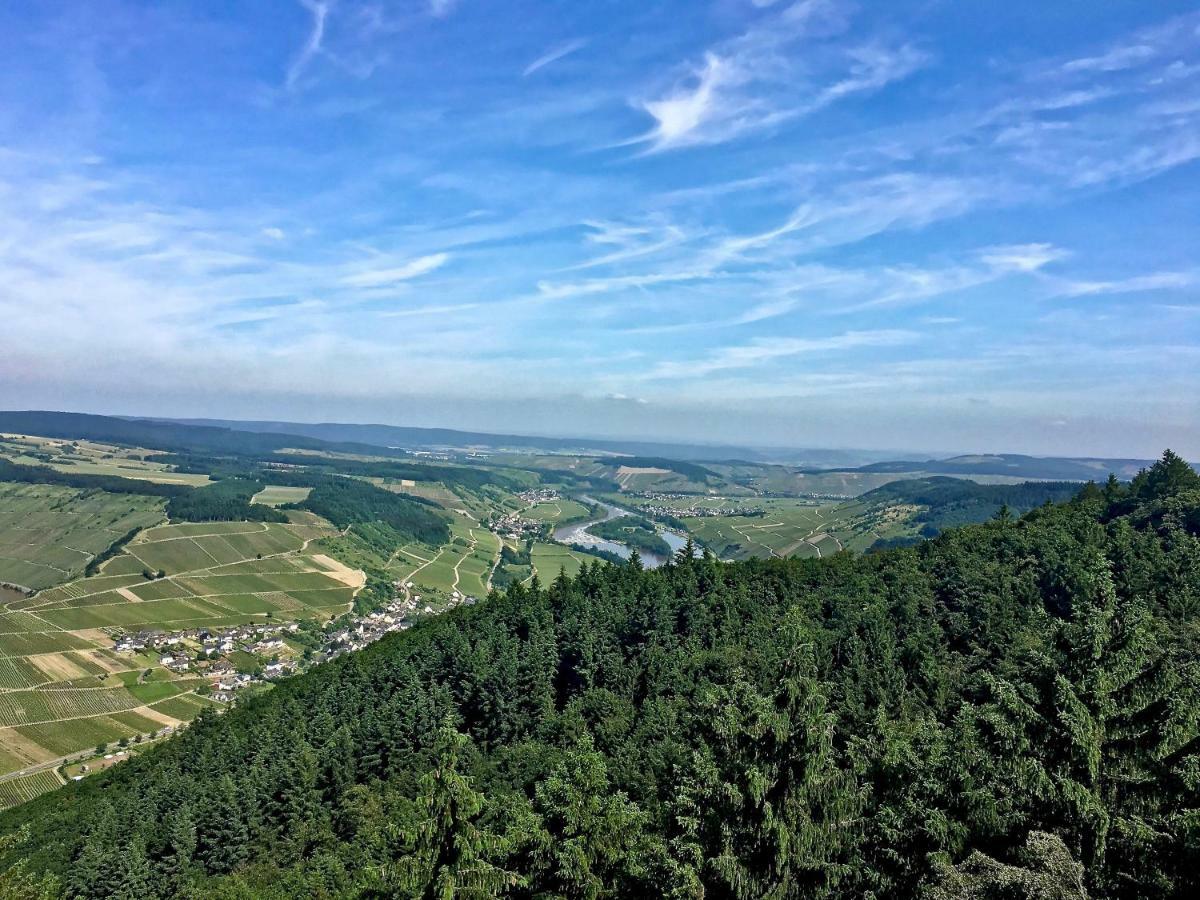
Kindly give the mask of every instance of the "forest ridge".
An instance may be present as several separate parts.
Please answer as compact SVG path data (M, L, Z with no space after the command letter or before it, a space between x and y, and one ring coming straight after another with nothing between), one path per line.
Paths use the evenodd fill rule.
M953 530L916 547L822 560L721 562L682 557L659 570L594 564L573 578L512 589L289 681L222 717L204 715L182 736L122 766L4 814L6 896L127 897L940 897L1183 897L1200 888L1200 747L1196 677L1200 594L1200 476L1171 453L1129 484L1086 485L1072 501Z

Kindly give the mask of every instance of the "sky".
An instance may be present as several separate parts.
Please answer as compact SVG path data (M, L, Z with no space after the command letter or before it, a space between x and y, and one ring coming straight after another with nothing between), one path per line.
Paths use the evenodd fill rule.
M41 2L0 7L0 406L147 415L369 422L542 434L655 438L747 445L1154 456L1167 446L1200 459L1200 14L1193 3L910 0L855 4L841 0L525 1L521 0Z

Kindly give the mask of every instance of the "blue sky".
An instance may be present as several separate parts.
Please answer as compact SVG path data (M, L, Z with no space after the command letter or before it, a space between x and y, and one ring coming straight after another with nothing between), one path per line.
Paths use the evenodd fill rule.
M0 227L0 405L130 413L366 421L564 434L615 435L783 445L1150 455L1167 445L1200 458L1200 16L1188 2L1035 2L700 0L689 2L489 2L473 0L133 3L6 3L0 14Z

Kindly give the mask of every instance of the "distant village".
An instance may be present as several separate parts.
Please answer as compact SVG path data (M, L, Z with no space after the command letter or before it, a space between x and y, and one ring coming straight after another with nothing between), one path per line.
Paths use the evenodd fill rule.
M650 503L638 507L641 512L652 517L659 516L673 516L679 518L727 517L732 516L755 517L761 516L765 513L760 507L731 505L719 507L695 504L688 506L679 506ZM691 497L691 495L655 492L637 492L630 495L652 500L680 500Z
M514 511L495 515L482 524L503 539L520 542L525 540L545 537L549 527L546 523L527 519ZM521 492L515 495L530 505L546 502L554 502L561 498L556 490L540 488Z
M208 698L225 703L234 701L237 691L291 674L363 648L390 633L410 628L417 618L435 613L434 608L412 592L413 583L396 581L392 585L402 593L382 608L360 615L348 614L320 625L313 621L282 623L261 622L222 628L199 628L176 631L148 630L120 634L114 638L113 650L126 653L157 652L159 664L175 674L200 676L207 680ZM477 599L455 591L443 606L443 611L461 605L473 605Z

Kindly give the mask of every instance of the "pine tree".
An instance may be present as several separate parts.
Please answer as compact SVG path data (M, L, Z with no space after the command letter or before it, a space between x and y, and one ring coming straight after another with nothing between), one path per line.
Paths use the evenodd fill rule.
M413 821L395 828L396 850L404 856L383 871L383 882L387 887L424 900L469 900L495 897L502 889L519 883L518 877L493 864L490 859L501 854L501 839L478 824L485 807L483 796L473 788L470 779L459 771L462 752L470 740L447 722L438 732L431 769L421 780Z

